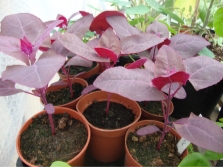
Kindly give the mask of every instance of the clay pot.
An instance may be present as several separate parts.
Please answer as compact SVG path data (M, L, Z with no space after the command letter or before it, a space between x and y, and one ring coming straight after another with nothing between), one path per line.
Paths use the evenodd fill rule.
M69 165L74 166L84 166L85 155L87 148L88 147L91 135L90 130L88 123L85 118L84 118L82 114L79 113L74 110L68 109L70 108L59 107L55 107L55 113L53 114L62 114L65 112L72 116L74 118L82 122L84 125L86 129L88 134L87 141L84 147L83 148L77 155L67 162ZM25 131L28 127L33 121L31 117L29 120L27 120L20 130L17 136L16 143L16 149L19 156L19 157L22 161L23 162L30 167L38 167L28 162L22 155L20 149L20 137L24 130ZM40 115L45 113L47 111L41 111L33 116L33 118L37 117Z
M97 160L101 162L113 162L119 159L123 156L124 156L125 151L124 146L124 142L125 134L129 127L136 123L139 119L141 115L141 111L139 106L137 102L131 100L121 96L117 94L112 93L111 96L111 102L121 103L127 107L132 109L134 114L135 114L135 118L134 122L122 128L113 130L109 130L98 128L89 123L91 131L91 140L89 144L88 150L92 157ZM77 104L76 109L77 107L77 111L83 113L86 108L91 104L92 104L94 100L101 101L107 101L108 96L108 92L102 91L97 91L86 95L82 98L80 100Z
M158 127L160 128L164 127L164 124L161 122L153 120L144 120L140 121L131 126L126 133L125 138L125 157L124 166L143 166L137 162L131 155L128 149L127 144L127 139L130 132L134 132L136 128L139 128L137 127L149 124L154 124ZM172 128L169 132L177 137L178 140L182 139L181 138L181 136L173 129ZM188 151L187 149L183 152L182 156L183 158L187 156L188 155Z
M153 114L148 111L147 111L142 108L141 109L142 112L141 116L141 120L146 119L152 120L163 121L164 119L164 117L162 116L157 115ZM172 102L171 100L170 105L169 115L171 115L174 109L174 107Z
M74 100L68 103L61 105L58 106L70 108L72 109L75 109L76 107L76 105L80 98L84 96L82 95L80 96ZM46 93L53 91L55 91L62 88L67 87L67 85L56 85L54 86L49 86L47 89ZM88 86L88 84L84 79L78 78L76 78L72 80L72 83L79 83L84 86ZM66 82L67 82L67 80L63 80Z
M91 77L93 75L98 73L99 71L99 65L97 62L96 65L93 69L90 70L85 72L85 73L78 75L78 79L79 78L85 79ZM63 73L58 72L58 74L60 78L60 79L65 80L63 79L67 79L66 75L62 74ZM69 75L70 78L74 77L74 75Z

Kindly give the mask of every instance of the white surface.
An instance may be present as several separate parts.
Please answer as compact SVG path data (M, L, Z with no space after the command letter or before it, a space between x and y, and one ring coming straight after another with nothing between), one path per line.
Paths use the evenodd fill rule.
M39 98L23 93L18 94L6 97L0 97L0 161L0 167L15 166L18 157L15 148L15 142L18 131L22 125L24 121L25 121L37 112L42 110L43 108L40 103ZM30 13L38 16L41 20L45 21L52 20L56 18L57 14L61 14L68 18L74 13L80 10L87 11L95 15L98 13L93 9L87 6L88 3L95 7L105 10L109 5L109 4L106 5L98 0L0 0L0 21L7 15L18 13ZM18 61L4 54L0 53L0 76L4 70L7 65L16 64L20 63ZM57 80L58 76L56 75L53 80ZM28 88L22 87L27 90L29 90Z

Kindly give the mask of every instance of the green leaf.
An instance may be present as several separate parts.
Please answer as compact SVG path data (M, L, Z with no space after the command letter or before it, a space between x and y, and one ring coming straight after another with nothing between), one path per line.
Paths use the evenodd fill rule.
M100 1L108 2L112 3L112 6L117 5L122 7L125 6L126 7L127 6L131 6L132 3L130 2L118 0L102 0Z
M223 158L223 154L222 153L218 153L208 150L204 153L204 156L209 160L219 160Z
M176 34L177 33L174 29L169 26L169 24L168 24L164 21L160 20L158 21L166 25L168 29L172 34Z
M174 4L174 0L167 0L163 3L165 4L165 8L173 8Z
M144 18L142 17L138 18L137 18L130 21L129 22L132 26L136 26L135 25L140 23L144 21Z
M90 38L96 35L94 34L96 33L89 31L87 33L86 31L85 37L90 37Z
M138 15L143 15L149 12L151 10L146 6L142 5L138 5L138 6L128 8L124 8L126 9L125 12L127 14L131 15L140 14Z
M214 15L213 26L214 24L215 33L219 36L223 37L223 33L222 29L223 25L223 7L222 7L218 9Z
M213 52L206 47L205 47L200 51L197 53L202 56L206 56L211 58L215 58L215 56Z
M219 120L222 124L223 122L223 118L220 118Z
M148 6L149 6L155 10L159 12L161 12L160 8L162 8L162 7L159 3L154 0L145 0Z
M205 5L203 1L200 1L199 8L198 7L199 13L199 17L204 24L204 22L205 18L207 13L207 11L205 7Z
M160 8L161 11L167 15L168 13L170 17L176 21L182 24L184 24L183 20L175 14L168 10L163 8Z
M205 157L205 156L200 153L196 153L198 152L194 153L188 155L182 160L178 166L179 167L199 167L203 166L207 167L211 167L210 163L209 162Z
M50 167L71 167L71 166L64 162L60 161L56 161L52 163Z
M223 127L223 123L217 122L216 123L219 127Z

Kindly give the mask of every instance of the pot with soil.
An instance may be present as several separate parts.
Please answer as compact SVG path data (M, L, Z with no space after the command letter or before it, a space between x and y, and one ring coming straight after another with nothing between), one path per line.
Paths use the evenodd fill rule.
M93 62L92 66L91 67L75 66L74 65L68 66L66 68L67 71L70 66L69 77L71 78L78 74L82 72L85 72L79 75L78 75L78 79L79 78L85 79L91 77L93 75L98 73L99 71L99 64L97 62ZM63 74L61 68L58 73L58 74L61 80L62 79L67 79L67 76ZM64 62L66 63L69 61Z
M55 112L53 116L56 134L52 136L51 129L46 111L42 111L38 113L31 118L23 125L18 134L16 141L16 148L20 159L27 165L32 167L41 165L42 166L50 166L54 161L58 160L66 162L70 165L75 166L84 166L85 153L87 149L90 139L91 134L89 126L86 120L83 115L75 111L68 108L60 107L55 107Z
M139 119L141 115L141 111L139 106L136 102L129 99L113 93L109 93L104 91L97 91L88 94L81 98L76 107L78 112L81 112L85 117L87 119L91 129L91 140L89 144L88 150L91 156L95 159L101 162L113 162L121 158L125 154L124 143L125 133L130 126L136 123ZM106 109L108 98L110 99L110 104L108 113L107 114Z
M136 135L136 130L147 125L155 125L159 128L163 128L164 124L161 122L153 120L144 120L136 123L129 128L126 134L125 139L125 152L126 150L125 159L125 166L158 166L162 167L167 166L178 166L178 165L183 158L184 157L188 154L187 150L184 151L182 155L180 155L177 151L176 145L179 140L180 140L181 136L173 129L172 129L167 133L161 146L159 150L157 150L157 146L159 141L162 134L160 132L156 132L152 134L141 136Z
M162 108L162 105L160 101L144 101L142 102L138 102L139 106L140 104L141 110L141 120L146 119L153 120L162 121L164 120ZM170 102L170 106L169 115L171 115L173 111L174 107L172 102Z
M71 99L71 93L68 84L61 85L57 85L49 86L47 90L47 93L46 98L48 103L52 103L55 106L67 107L68 108L75 109L77 103L82 96L81 94L82 90L89 84L83 79L79 78L76 78L72 80L72 88L73 96ZM67 83L69 82L66 80L62 80L64 81Z

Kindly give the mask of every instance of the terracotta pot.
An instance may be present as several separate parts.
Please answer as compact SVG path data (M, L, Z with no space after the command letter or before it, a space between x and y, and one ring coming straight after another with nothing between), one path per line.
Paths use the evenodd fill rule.
M80 98L84 96L82 95L80 96L74 100L68 103L61 105L58 106L70 108L72 109L75 109L76 107L76 105ZM62 88L67 87L67 85L56 85L54 86L49 86L46 92L49 93L47 92L55 91ZM76 78L72 80L72 83L79 83L84 86L88 86L88 84L84 79L78 78ZM66 82L67 82L67 80L63 80Z
M83 116L83 115L79 113L74 110L68 109L70 108L60 107L55 107L55 113L53 114L62 114L65 112L69 114L74 118L82 122L84 125L86 129L88 134L87 141L85 145L81 151L72 159L67 162L69 165L74 166L84 166L85 155L87 148L89 144L91 135L89 126L87 121ZM20 130L17 136L16 143L16 149L20 159L27 165L31 167L36 167L36 166L28 162L22 155L20 149L20 137L23 131L25 131L28 127L33 121L31 117L29 120L27 120ZM34 118L40 115L45 113L45 111L41 111L33 116L33 118Z
M141 116L141 120L146 119L152 120L163 121L164 119L164 117L162 116L157 115L153 114L148 111L147 111L142 108L141 109L142 113ZM174 107L172 102L171 100L170 106L169 115L171 115L174 109Z
M112 93L111 96L111 102L115 102L120 103L124 105L128 108L132 108L134 115L135 113L135 118L134 122L122 128L113 130L109 130L98 128L89 123L91 130L91 140L88 147L89 151L89 152L93 158L101 162L112 162L117 160L124 156L125 151L124 146L124 140L127 129L138 121L141 115L141 111L139 106L137 102L131 100L121 96L117 94ZM108 95L108 93L103 91L97 91L86 95L82 98L80 100L77 104L77 111L83 113L86 108L91 104L92 104L94 100L101 101L107 101Z
M96 66L92 69L88 71L85 72L85 73L78 75L78 79L79 78L85 79L91 77L93 75L98 73L99 71L99 65L100 64L96 63ZM58 73L58 74L61 80L62 79L67 79L66 75L64 75L59 72ZM69 75L70 78L74 77L74 75Z
M140 121L131 126L128 130L125 136L125 157L124 166L143 166L137 162L131 155L128 149L127 144L127 139L130 132L134 132L136 128L139 128L137 127L149 124L154 124L161 128L165 126L164 125L162 122L153 120L144 120ZM178 140L182 139L181 138L181 137L173 128L172 130L171 128L170 133L177 137ZM187 149L183 152L182 156L183 158L187 156L188 155L188 151Z

